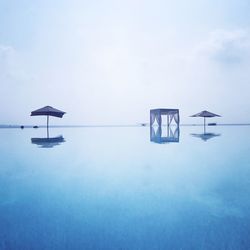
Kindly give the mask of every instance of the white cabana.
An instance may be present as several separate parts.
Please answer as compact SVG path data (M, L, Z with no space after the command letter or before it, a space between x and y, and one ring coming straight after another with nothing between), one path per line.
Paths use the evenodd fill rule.
M162 124L162 115L167 115L167 124L168 126L172 123L173 119L178 127L179 125L180 120L179 115L179 109L164 109L160 108L162 109L154 109L150 110L150 126L152 126L156 119L158 126L161 126Z

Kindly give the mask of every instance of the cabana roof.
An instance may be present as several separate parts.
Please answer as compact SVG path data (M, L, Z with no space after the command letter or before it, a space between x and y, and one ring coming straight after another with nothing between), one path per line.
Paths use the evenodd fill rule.
M170 114L174 114L179 112L179 109L171 109L159 108L157 109L151 109L150 112L155 113L161 113L163 115Z

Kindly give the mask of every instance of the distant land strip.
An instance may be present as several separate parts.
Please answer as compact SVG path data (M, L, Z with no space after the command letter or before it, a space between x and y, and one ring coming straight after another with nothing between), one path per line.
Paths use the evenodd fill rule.
M149 124L147 123L140 123L136 124L130 124L116 125L112 124L100 125L50 125L49 128L75 128L94 127L140 127L147 126L148 128ZM46 125L10 125L0 124L0 129L14 128L18 128L18 129L22 127L25 128L46 128ZM206 126L230 126L250 126L250 123L222 123L214 125L209 125L207 124ZM204 124L180 124L180 126L204 126ZM164 126L168 126L166 125L161 125Z

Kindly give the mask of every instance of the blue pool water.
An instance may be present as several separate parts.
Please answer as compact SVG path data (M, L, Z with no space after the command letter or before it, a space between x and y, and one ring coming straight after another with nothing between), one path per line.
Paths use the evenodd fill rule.
M49 142L43 141L38 142L31 139L46 137L46 129L0 129L0 249L122 249L127 250L150 249L250 249L250 243L250 126L219 126L207 128L207 136L202 136L203 128L195 125L195 127L180 127L178 141L167 143L159 140L152 140L152 132L149 127L128 127L50 128L50 136L63 135L63 140ZM167 134L164 127L161 135Z

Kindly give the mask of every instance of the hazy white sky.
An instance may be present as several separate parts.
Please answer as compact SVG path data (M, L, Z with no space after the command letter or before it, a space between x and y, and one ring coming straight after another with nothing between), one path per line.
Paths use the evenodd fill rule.
M198 119L187 117L204 109L223 115L217 122L250 122L250 0L157 0L153 1L131 0L108 0L104 1L64 0L0 0L0 79L1 89L0 124L39 124L45 122L45 117L30 117L30 111L48 105L68 112L62 120L54 118L52 124L128 124L149 121L149 108L180 108L181 122L198 122Z

